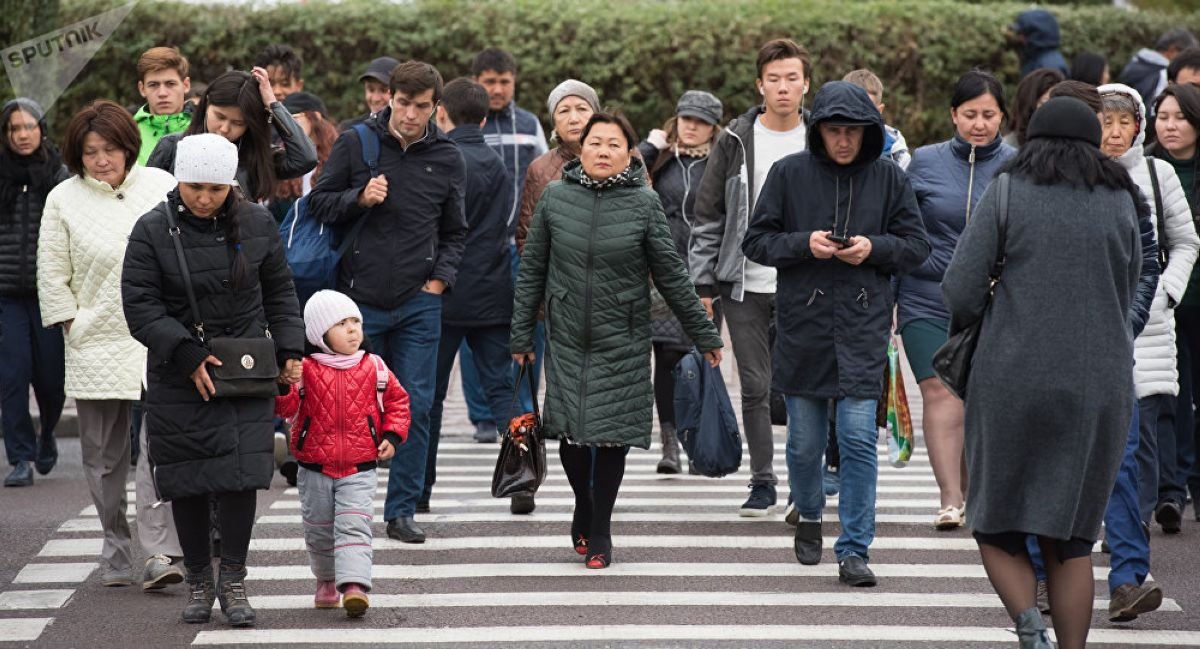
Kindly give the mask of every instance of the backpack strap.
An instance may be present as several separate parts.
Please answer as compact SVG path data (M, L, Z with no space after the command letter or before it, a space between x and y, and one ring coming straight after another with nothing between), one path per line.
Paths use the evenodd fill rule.
M376 368L376 393L378 409L381 414L381 419L380 424L382 427L382 415L384 412L383 396L387 388L389 376L388 369L385 363L381 357L372 353L371 356Z
M352 126L360 140L362 159L369 169L370 175L373 179L379 175L380 143L378 135L364 123L358 123ZM369 212L360 217L338 246L336 252L337 259L341 259L350 249L360 234L369 214Z
M1145 156L1151 181L1156 211L1156 229L1160 266L1165 269L1169 258L1165 234L1165 218L1160 185L1156 169L1155 158L1151 156Z

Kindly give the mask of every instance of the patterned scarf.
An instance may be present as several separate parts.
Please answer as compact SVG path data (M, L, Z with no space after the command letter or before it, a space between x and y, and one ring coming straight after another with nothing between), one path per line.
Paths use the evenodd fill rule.
M676 149L679 156L683 157L704 158L708 156L710 152L711 144L709 141L701 145L693 147L687 147L676 145Z
M626 167L623 171L608 178L600 180L592 179L581 167L580 172L580 184L588 189L597 190L602 190L621 185L631 185L632 181L630 176L632 165Z

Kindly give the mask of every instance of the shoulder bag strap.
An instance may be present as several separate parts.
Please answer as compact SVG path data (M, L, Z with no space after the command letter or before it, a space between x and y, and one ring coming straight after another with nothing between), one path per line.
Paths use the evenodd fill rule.
M201 342L205 341L204 325L200 317L200 313L189 271L183 246L181 240L181 233L171 205L168 201L165 211L169 228L168 231L176 252L183 283L190 307L194 330Z
M997 219L998 238L997 243L997 252L991 275L993 286L1000 280L1006 261L1006 235L1009 212L1010 176L1007 172L996 177L997 189L999 196L999 207Z
M1165 270L1168 260L1168 250L1166 244L1165 218L1160 185L1156 169L1155 158L1151 156L1145 156L1150 176L1155 203L1156 215L1157 240L1160 264Z

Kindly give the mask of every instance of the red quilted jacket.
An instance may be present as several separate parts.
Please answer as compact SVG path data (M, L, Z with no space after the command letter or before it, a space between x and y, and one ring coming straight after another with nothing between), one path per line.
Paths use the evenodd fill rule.
M362 361L354 368L342 370L323 365L309 357L304 359L301 385L292 385L289 394L276 399L276 415L291 420L290 447L298 462L334 478L342 478L373 467L378 455L378 446L386 437L397 447L407 438L410 422L409 397L394 375L384 367L386 374L386 387L382 393L383 413L379 412L377 394L379 357L365 353Z

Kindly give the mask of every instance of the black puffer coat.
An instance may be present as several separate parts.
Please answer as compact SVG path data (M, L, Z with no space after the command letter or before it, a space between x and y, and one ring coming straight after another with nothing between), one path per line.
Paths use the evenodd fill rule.
M58 150L45 136L47 129L44 119L38 119L43 136L42 145L31 156L20 156L14 153L9 146L0 145L0 297L33 297L37 296L36 275L36 257L41 220L46 198L50 190L69 177ZM17 100L8 103L0 114L0 123L7 127L12 113L19 107Z
M845 398L878 399L881 394L893 308L890 276L915 269L931 252L912 186L902 170L889 160L880 159L884 138L884 123L865 90L841 81L825 84L815 98L808 136L809 150L785 157L773 165L762 188L742 246L747 259L778 268L777 337L773 353L773 387L786 394L816 399ZM864 262L856 267L837 258L816 259L808 243L813 232L819 230L869 238L873 248ZM848 165L835 164L824 148L820 125L826 121L867 123L858 157Z
M269 331L276 344L279 362L303 358L304 330L292 279L274 220L263 207L244 201L235 191L216 219L202 219L185 210L176 189L167 200L142 217L133 229L124 262L122 284L124 310L132 335L148 348L148 393L146 401L149 452L160 497L168 500L195 495L268 488L273 474L273 399L232 398L203 401L189 377L209 353L193 334L192 319L175 249L170 236L165 210L174 210L205 329L209 336L258 337ZM230 271L234 253L224 228L231 214L236 214L247 274L240 289L233 284Z

